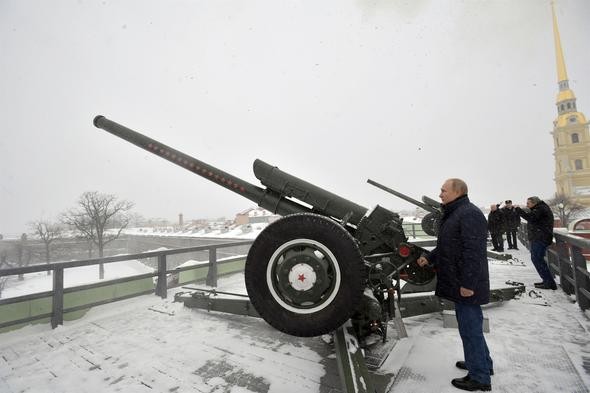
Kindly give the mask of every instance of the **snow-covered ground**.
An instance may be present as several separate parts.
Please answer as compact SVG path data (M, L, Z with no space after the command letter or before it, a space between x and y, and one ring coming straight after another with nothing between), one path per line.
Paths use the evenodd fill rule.
M105 392L209 392L213 393L280 392L328 392L339 388L333 378L334 359L330 346L318 338L304 339L290 337L276 331L259 319L188 309L170 298L163 300L152 295L94 308L80 320L68 322L53 331L46 325L36 325L0 335L0 393L30 392L92 393ZM530 261L528 252L522 246L511 262L490 261L492 287L504 286L507 279L527 284L527 294L515 300L487 306L484 311L489 319L490 331L486 336L494 361L495 374L492 378L493 390L499 392L587 392L590 385L590 323L587 315L560 290L529 292L538 278ZM443 327L441 314L435 313L405 319L409 337L399 341L378 373L385 382L385 392L458 392L449 381L465 374L453 364L463 356L457 329ZM220 280L219 290L245 293L242 274Z

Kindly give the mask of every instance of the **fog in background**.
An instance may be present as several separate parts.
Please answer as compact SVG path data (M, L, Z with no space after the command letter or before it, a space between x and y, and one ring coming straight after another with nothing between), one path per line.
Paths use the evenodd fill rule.
M412 209L411 205L365 183L368 177L418 198L424 194L436 198L443 180L452 176L467 180L471 200L482 207L508 198L522 204L529 195L551 198L555 192L552 132L557 85L550 1L319 1L178 1L0 0L0 234L25 232L27 222L42 218L52 220L75 203L82 192L95 190L135 202L135 213L176 221L180 212L187 219L233 215L255 204L91 125L98 113L257 185L251 166L256 157L369 208L377 204L397 210ZM578 98L577 109L590 116L590 1L566 0L555 3L570 86Z

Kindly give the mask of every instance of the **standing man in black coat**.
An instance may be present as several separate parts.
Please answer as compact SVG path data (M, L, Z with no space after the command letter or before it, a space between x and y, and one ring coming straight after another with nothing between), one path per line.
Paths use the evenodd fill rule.
M518 250L517 242L516 237L518 229L520 225L520 217L518 213L513 205L511 200L505 200L505 206L501 210L504 220L505 224L505 228L508 245L508 249L513 249Z
M493 372L493 363L483 333L483 317L481 305L489 302L490 289L486 244L487 240L487 224L483 213L469 201L467 185L460 179L449 179L442 185L440 195L443 212L436 247L429 253L419 258L417 262L421 267L431 263L437 270L437 280L436 295L454 302L459 331L462 340L465 360L456 362L457 367L469 371L465 377L453 379L452 384L459 389L471 391L481 390L486 391L491 390L491 380L490 376Z
M548 246L552 244L553 238L554 216L550 208L546 203L536 196L532 196L527 199L527 211L517 206L516 210L520 217L524 218L528 223L527 227L528 237L530 244L531 259L539 275L543 281L535 284L535 287L542 289L549 289L556 290L557 286L555 281L544 258Z
M489 230L493 246L493 251L502 252L504 251L503 233L505 229L505 221L502 212L499 208L499 204L495 204L490 206L490 212L488 216L488 230Z

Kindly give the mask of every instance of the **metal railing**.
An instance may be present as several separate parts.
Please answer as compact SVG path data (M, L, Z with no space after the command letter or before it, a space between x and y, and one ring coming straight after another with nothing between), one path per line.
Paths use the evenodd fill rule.
M176 274L185 271L208 267L206 285L217 286L218 269L217 250L223 248L238 246L251 245L253 240L235 242L191 247L109 257L63 262L57 262L46 264L4 269L0 269L0 277L47 271L52 271L53 281L52 290L22 296L0 299L0 306L11 304L16 304L42 298L51 298L51 312L38 314L0 323L0 329L11 326L48 318L50 318L52 329L63 324L64 314L85 309L104 304L152 293L163 298L167 298L167 289L177 285L168 285L167 274ZM97 265L132 260L145 259L148 258L157 258L158 268L152 273L141 274L112 280L103 280L99 282L90 284L64 288L64 270L76 267ZM155 288L132 293L103 300L64 308L64 294L72 293L116 284L145 279L145 278L158 277ZM168 255L195 252L209 250L209 260L207 264L192 265L168 270L166 259ZM244 256L237 256L224 259L218 263L229 263L244 258Z
M421 223L411 222L403 222L402 225L403 228L406 236L410 238L425 237L431 237L430 235L426 234L422 228Z
M588 264L584 255L590 248L590 240L564 232L554 231L554 235L555 241L553 245L547 248L545 259L552 274L560 276L560 285L563 291L569 295L574 295L579 306L582 311L590 309L590 274L588 270ZM519 232L519 240L530 250L530 245L526 233L526 223L521 225Z

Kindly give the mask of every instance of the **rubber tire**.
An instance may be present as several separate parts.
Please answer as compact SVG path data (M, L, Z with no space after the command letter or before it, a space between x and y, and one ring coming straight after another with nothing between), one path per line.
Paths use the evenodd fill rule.
M263 319L273 327L292 336L309 337L330 333L347 321L360 306L366 274L362 255L354 239L341 225L330 219L316 214L303 213L286 216L272 223L260 233L250 248L245 265L245 281L247 291L253 306ZM314 240L328 248L337 260L341 277L340 285L334 298L328 306L316 312L301 314L288 310L275 300L270 291L266 276L268 264L275 251L286 242L299 238Z

